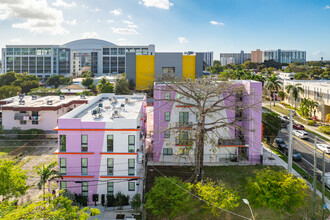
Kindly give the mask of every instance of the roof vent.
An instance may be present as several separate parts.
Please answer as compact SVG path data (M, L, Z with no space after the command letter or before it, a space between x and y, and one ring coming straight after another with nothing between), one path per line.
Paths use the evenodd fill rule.
M47 105L52 105L53 104L52 100L47 100Z
M36 95L32 95L32 100L37 100L37 96Z
M84 95L80 95L81 100L82 99L86 99L86 96Z
M101 109L100 108L96 108L91 111L93 112L91 112L93 117L96 118L100 118L102 114L101 113Z
M112 103L117 103L117 99L115 97L111 97L110 99L109 97L109 101Z
M104 107L103 106L103 103L99 103L98 106L100 108Z
M65 99L64 95L60 95L60 100L64 100Z
M112 115L113 118L117 118L120 117L120 112L118 110L114 110L113 114Z
M23 99L24 98L24 94L19 94L19 99Z
M130 97L126 97L125 100L126 103L131 103L131 98Z
M19 100L19 105L25 105L25 100L21 100L23 99Z

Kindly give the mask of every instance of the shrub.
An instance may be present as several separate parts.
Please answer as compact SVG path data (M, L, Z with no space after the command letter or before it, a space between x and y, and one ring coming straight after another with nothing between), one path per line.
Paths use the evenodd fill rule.
M129 196L125 196L123 193L119 192L118 192L115 197L115 202L116 200L115 204L117 207L118 205L121 210L123 206L128 205L129 205Z
M312 120L308 120L307 125L315 126L316 122L317 121Z
M320 126L319 125L318 130L326 134L330 134L330 126Z
M284 102L282 101L280 101L280 104L284 105Z
M39 135L45 134L45 131L44 131L40 129L30 129L28 130L21 130L18 132L19 136L18 138L21 139L33 139L37 137Z
M131 205L135 212L140 212L141 206L141 195L139 194L135 194L132 199L131 204Z

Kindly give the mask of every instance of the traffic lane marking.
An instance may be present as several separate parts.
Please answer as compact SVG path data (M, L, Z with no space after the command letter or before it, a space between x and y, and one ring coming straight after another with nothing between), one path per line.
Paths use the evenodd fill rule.
M299 141L303 142L305 144L310 147L314 150L314 147L305 141L302 140L302 139L295 137L297 136L292 135L292 137ZM325 153L325 156L329 158L327 159L330 159L330 156L329 155ZM318 152L322 154L323 154L323 151L320 151L318 148L317 150ZM285 132L289 134L288 130L287 132L286 130Z

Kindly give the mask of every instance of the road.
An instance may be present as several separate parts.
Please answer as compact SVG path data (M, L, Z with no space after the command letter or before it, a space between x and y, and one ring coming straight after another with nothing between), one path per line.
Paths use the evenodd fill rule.
M300 139L293 135L293 148L300 153L303 158L304 159L300 162L295 162L299 165L309 173L313 175L314 153L314 140L315 136L313 134L309 133L309 138L304 140ZM282 129L279 134L279 138L280 137L285 141L288 146L289 143L289 134L287 130L286 129ZM322 151L318 150L317 151L317 168L322 171ZM326 164L326 172L330 172L330 155L326 154L325 156ZM322 143L326 144L328 143L318 137L318 143Z

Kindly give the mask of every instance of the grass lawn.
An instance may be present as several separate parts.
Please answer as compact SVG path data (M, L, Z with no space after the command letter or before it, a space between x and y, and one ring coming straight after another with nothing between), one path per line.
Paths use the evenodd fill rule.
M254 166L226 166L204 167L204 175L206 178L210 178L214 180L221 180L229 186L237 190L242 199L246 196L245 191L246 178L254 175L253 171L265 168L265 166L258 165ZM183 166L155 166L161 173L169 177L174 176L180 177L183 180L187 180L191 175L193 171L193 167ZM305 219L306 214L310 220L311 219L312 209L312 192L309 192L309 195L306 199L306 206L299 209L292 215L289 214L284 216L284 219L296 220ZM257 209L252 207L256 219L261 220L275 220L280 219L279 214L267 208L261 208ZM223 212L219 218L214 217L197 211L192 215L177 219L220 219L237 220L242 218ZM149 166L148 170L146 191L148 192L152 187L155 177L162 176L155 169ZM232 211L236 213L250 218L251 216L248 206L241 201L239 206ZM318 205L317 206L317 219L321 219L321 199L317 198ZM271 169L276 170L280 170L284 168L277 166L270 166ZM147 213L147 219L158 219ZM328 210L326 214L327 217L330 213Z

